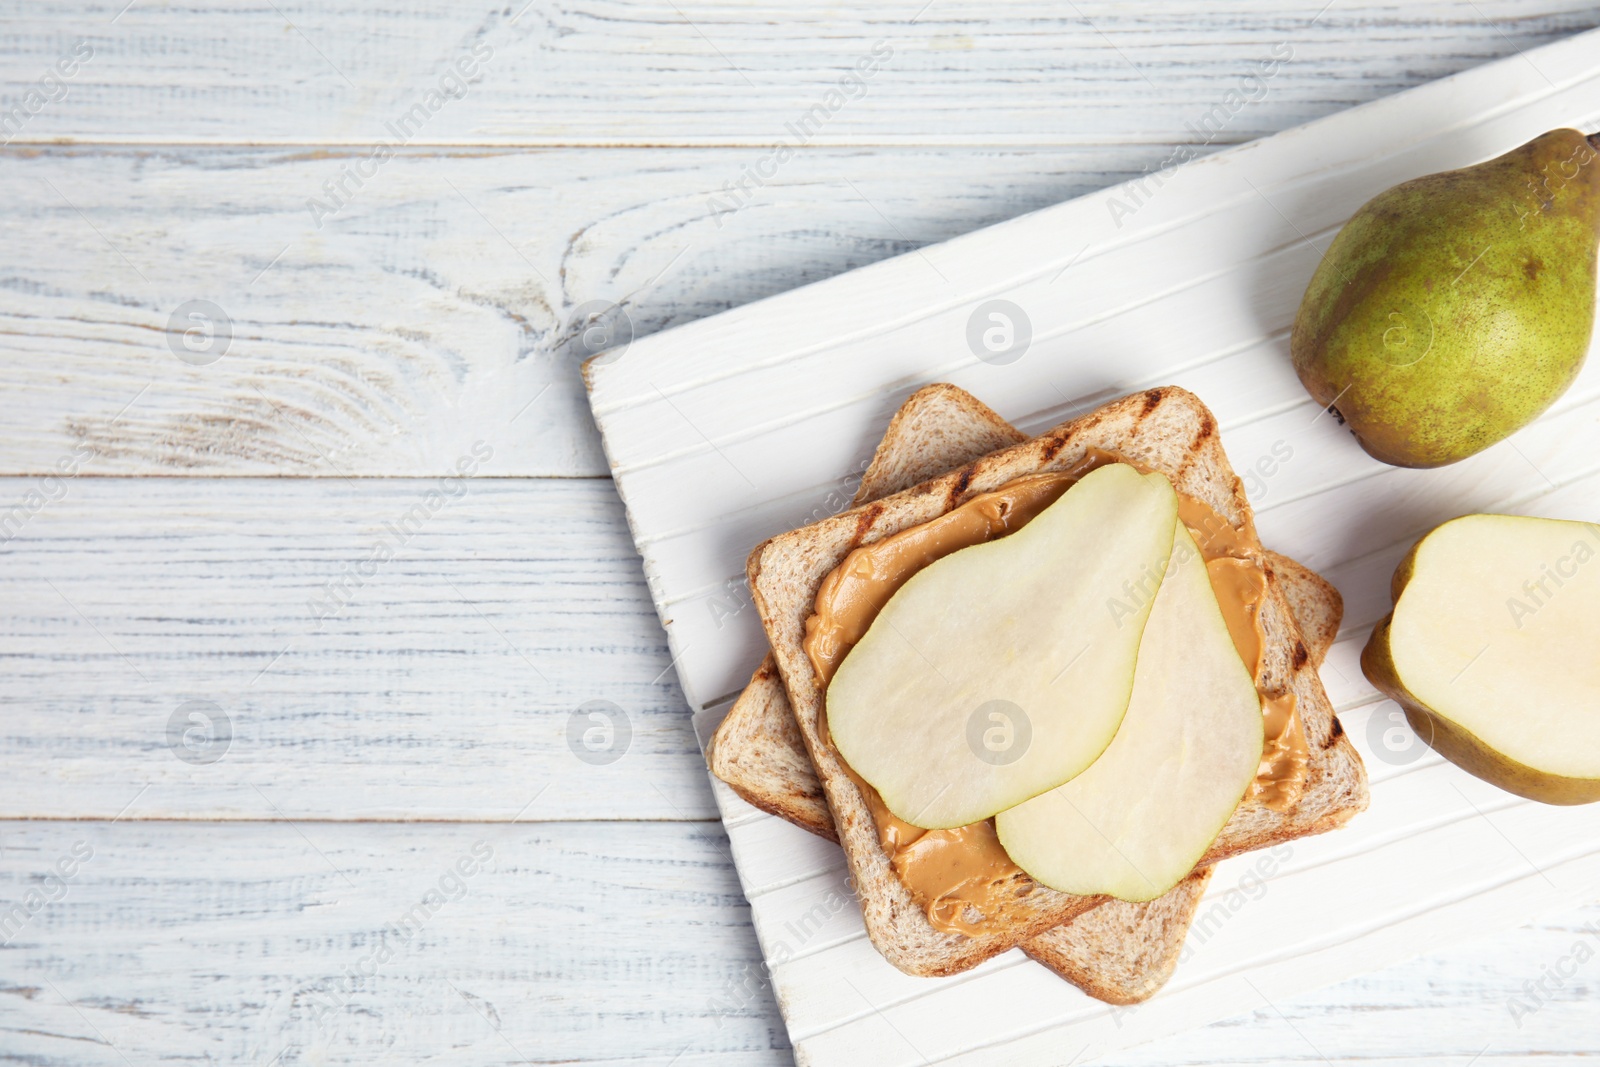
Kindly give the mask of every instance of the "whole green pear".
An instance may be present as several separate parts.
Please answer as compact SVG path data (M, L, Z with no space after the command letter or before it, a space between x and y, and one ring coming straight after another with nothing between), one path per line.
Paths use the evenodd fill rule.
M1361 207L1336 236L1316 270L1295 319L1290 348L1295 369L1310 394L1349 425L1366 451L1382 461L1405 467L1434 467L1461 460L1509 436L1545 411L1572 383L1587 354L1595 315L1597 237L1600 233L1600 152L1577 130L1557 129L1486 163L1407 181L1382 193Z

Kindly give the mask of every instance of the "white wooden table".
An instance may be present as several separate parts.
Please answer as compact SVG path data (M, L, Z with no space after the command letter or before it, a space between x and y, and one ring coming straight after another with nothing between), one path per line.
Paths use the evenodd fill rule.
M382 16L326 3L110 3L4 5L0 276L1 690L0 1062L90 1064L157 1062L784 1063L790 1058L660 628L580 394L574 311L592 300L621 305L613 324L640 336L1158 168L1176 145L1230 145L1599 24L1600 6L1552 0L1009 4L917 0L850 13L738 3L390 4ZM1548 1063L1600 1057L1593 999L1600 962L1571 962L1594 907L1127 1054L1115 1063ZM871 55L880 61L776 169L767 148ZM1261 58L1287 56L1268 81L1243 80ZM580 735L607 722L609 750L596 757ZM1255 99L1218 113L1233 88Z

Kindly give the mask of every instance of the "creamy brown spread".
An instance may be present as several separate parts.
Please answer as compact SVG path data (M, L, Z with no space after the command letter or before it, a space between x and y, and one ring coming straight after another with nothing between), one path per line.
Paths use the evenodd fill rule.
M894 869L937 929L977 937L989 931L990 924L1003 925L1023 902L1017 891L1026 883L1019 880L1021 873L1000 843L993 818L953 829L925 830L911 825L890 814L876 790L851 774L866 796L884 848Z
M1248 795L1258 799L1267 807L1281 812L1289 810L1304 792L1309 762L1309 749L1294 692L1287 691L1274 695L1262 694L1265 741L1263 759Z
M1088 470L1029 475L1014 480L995 492L982 494L943 515L851 552L841 565L824 578L816 599L816 612L806 622L805 649L820 679L826 684L847 652L862 638L884 604L913 575L935 561L960 549L983 543L1018 530L1066 492Z
M1259 609L1265 594L1265 574L1258 559L1225 556L1207 559L1207 571L1238 653L1256 681L1264 718L1264 755L1248 794L1274 810L1287 811L1303 793L1309 758L1309 749L1293 691L1272 694L1262 688L1263 657L1265 637Z
M1012 533L1030 521L1093 468L1123 461L1148 474L1148 467L1111 452L1093 448L1068 470L1023 476L994 491L981 494L936 518L853 550L821 583L803 645L823 687L893 594L913 575L944 555ZM1003 924L1019 901L1015 892L1022 874L999 843L992 819L951 829L926 830L894 817L874 789L839 760L862 792L892 867L938 930L976 936ZM1236 529L1201 500L1179 493L1178 515L1202 551L1216 596L1237 650L1261 689L1262 654L1266 643L1259 611L1267 581L1254 528ZM1287 810L1303 791L1308 752L1293 693L1261 694L1266 738L1263 759L1249 794L1275 810Z

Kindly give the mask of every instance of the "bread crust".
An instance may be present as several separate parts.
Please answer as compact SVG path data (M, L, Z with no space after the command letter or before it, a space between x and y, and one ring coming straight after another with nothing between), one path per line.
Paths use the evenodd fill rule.
M1022 943L1023 952L1096 999L1118 1005L1138 1004L1154 995L1169 979L1180 961L1186 935L1214 870L1208 866L1195 871L1170 892L1146 904L1112 900L1076 920L1054 928Z

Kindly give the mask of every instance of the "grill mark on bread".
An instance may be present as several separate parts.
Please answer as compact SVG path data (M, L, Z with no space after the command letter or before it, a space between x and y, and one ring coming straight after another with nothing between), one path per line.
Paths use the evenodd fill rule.
M1189 450L1184 456L1178 468L1174 481L1181 479L1200 456L1206 444L1216 433L1216 423L1209 410L1201 414L1199 428ZM1148 405L1150 393L1146 393L1146 404Z
M1320 746L1324 749L1330 749L1334 747L1344 735L1344 730L1341 722L1336 713L1331 719L1331 724L1326 741Z
M865 508L858 517L855 530L850 541L852 549L860 546L876 521L883 514L884 508L881 503L874 503Z
M1303 640L1297 638L1293 650L1293 670L1298 671L1305 667L1310 661L1310 654Z
M956 480L951 486L947 496L946 510L955 509L957 501L966 491L970 483L973 472L973 467L969 466L961 469Z
M1143 404L1142 409L1138 415L1136 421L1141 421L1150 414L1163 402L1163 389L1157 388L1146 391L1143 396Z
M1060 452L1067 442L1069 434L1060 434L1043 441L1041 460L1041 465L1048 463Z

